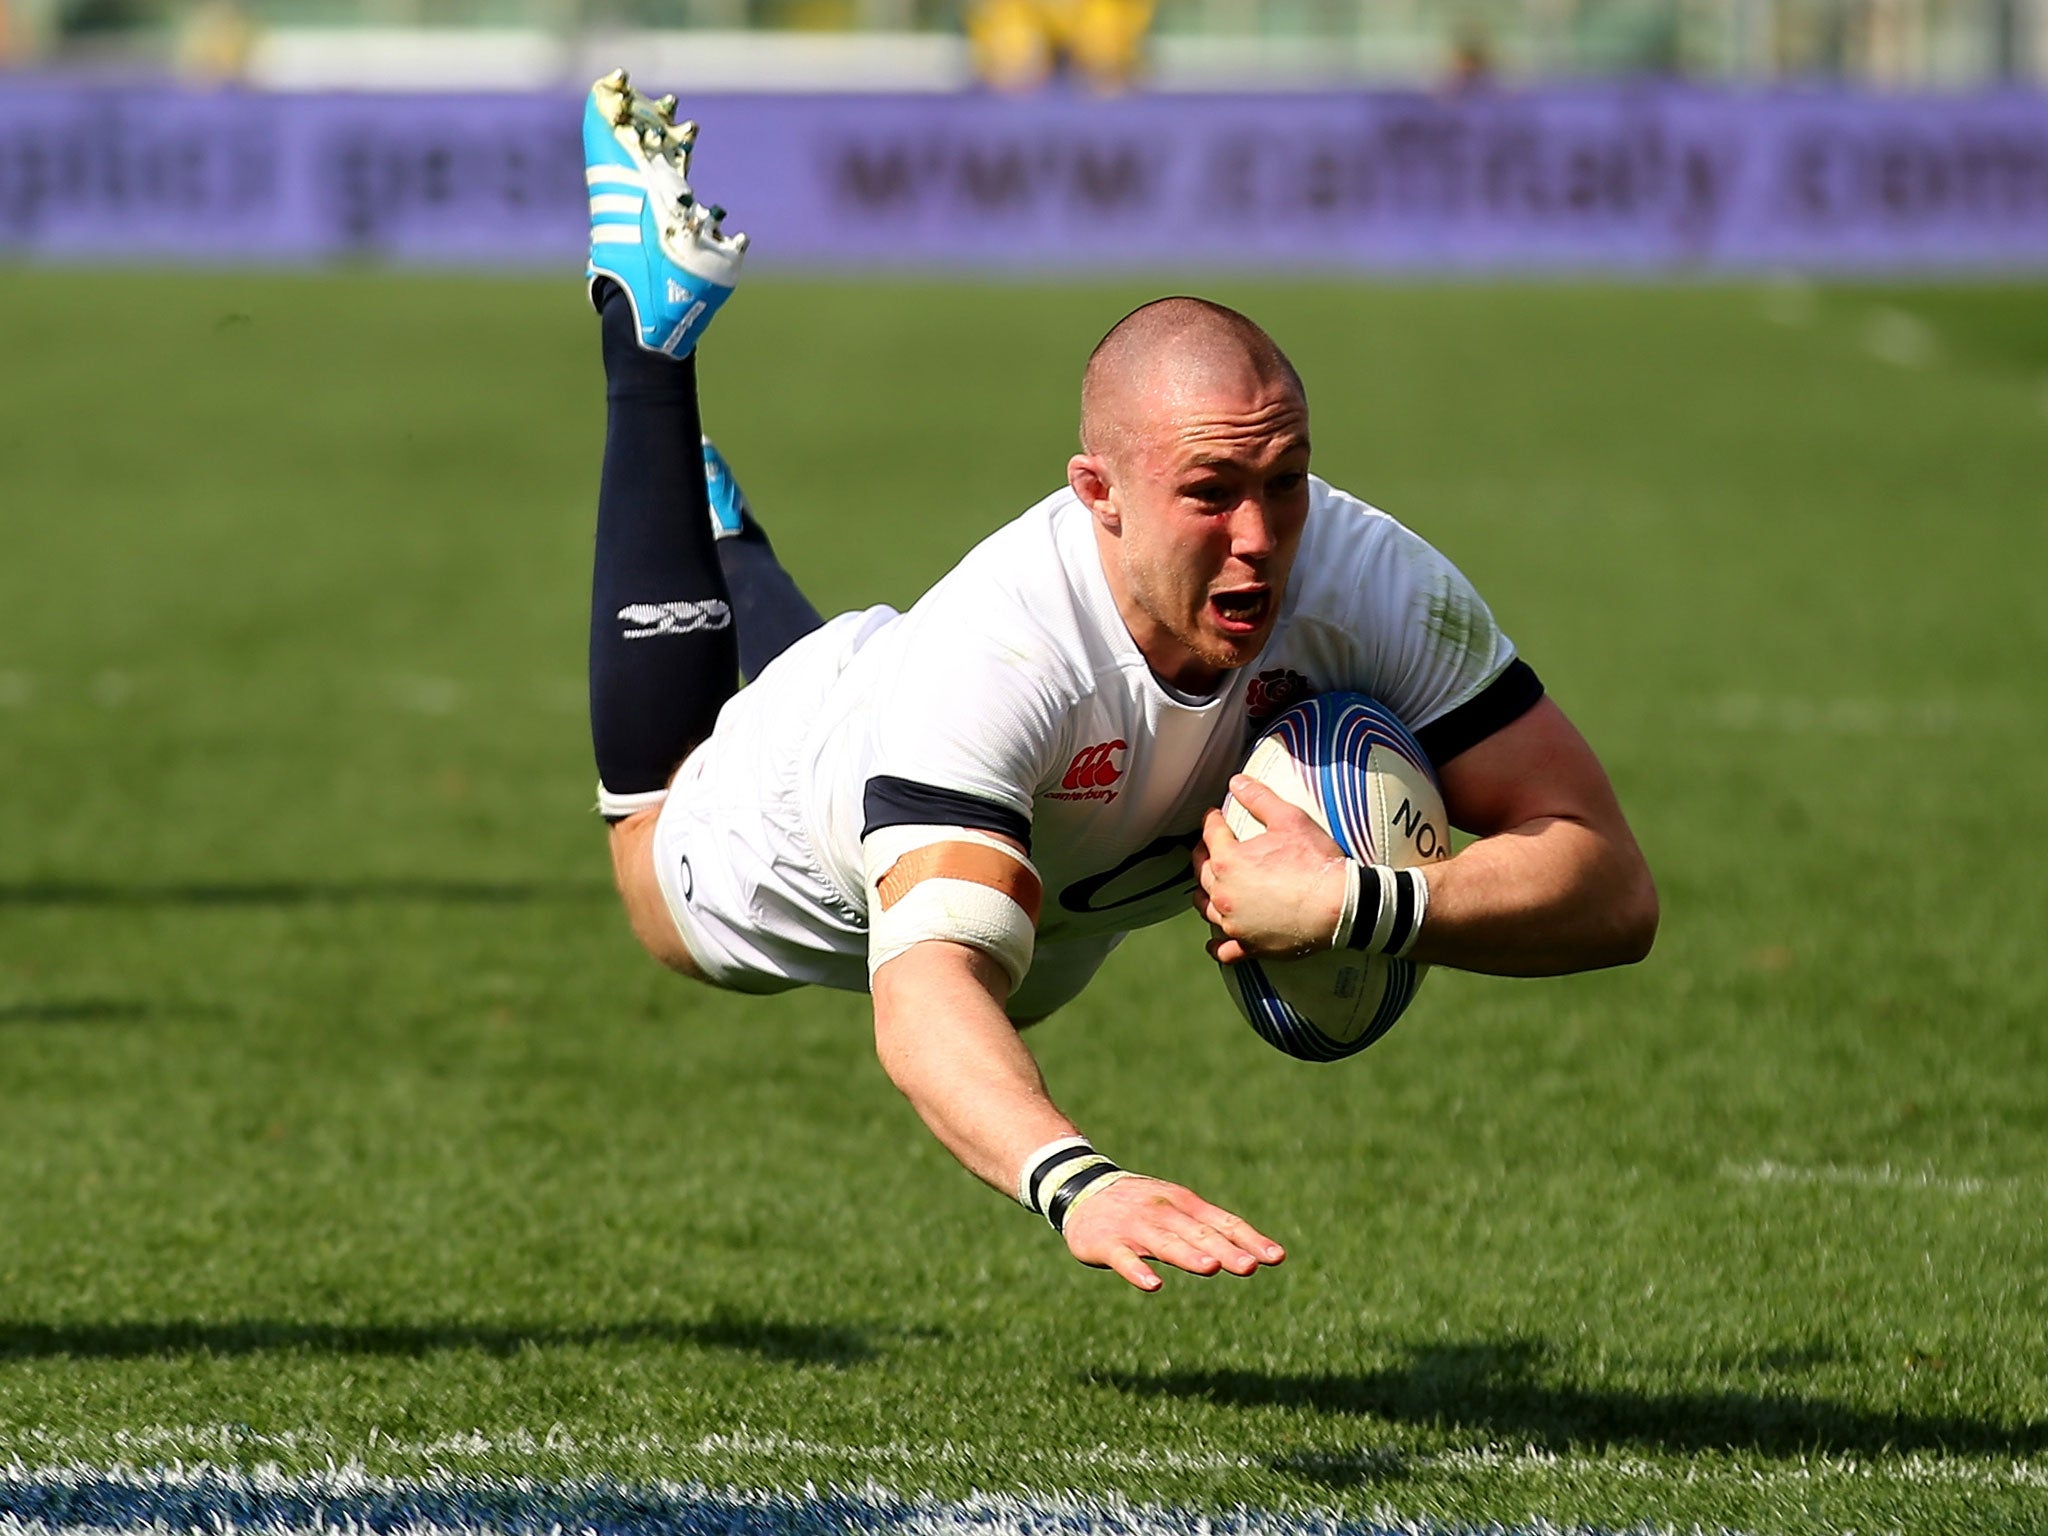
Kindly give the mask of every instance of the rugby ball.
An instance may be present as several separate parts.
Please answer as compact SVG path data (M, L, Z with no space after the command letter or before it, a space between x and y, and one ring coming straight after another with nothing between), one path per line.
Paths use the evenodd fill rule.
M1405 868L1450 857L1449 825L1428 757L1404 724L1388 708L1362 693L1328 693L1307 700L1283 712L1255 743L1242 770L1312 817L1353 859ZM1277 1049L1303 1060L1328 1062L1362 1051L1391 1028L1411 1002L1428 967L1400 959L1345 949L1321 951L1295 960L1246 959L1220 967L1227 991L1252 1028ZM1262 834L1266 828L1231 797L1222 805L1227 824L1240 840Z

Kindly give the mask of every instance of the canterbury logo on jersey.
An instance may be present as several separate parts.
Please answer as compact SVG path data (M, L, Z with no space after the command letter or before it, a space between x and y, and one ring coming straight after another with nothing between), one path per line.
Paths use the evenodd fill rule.
M729 606L721 600L709 599L701 601L679 601L631 604L619 610L616 616L626 627L622 636L627 640L667 635L681 635L699 631L724 629L732 623Z
M1087 747L1075 755L1062 778L1060 790L1048 791L1049 798L1069 800L1099 800L1105 803L1115 798L1118 791L1108 788L1123 777L1123 771L1115 761L1115 755L1127 751L1127 744L1122 738Z
M1120 739L1082 749L1071 762L1062 781L1062 788L1069 789L1105 787L1117 781L1123 774L1113 759L1115 754L1126 750L1126 742Z

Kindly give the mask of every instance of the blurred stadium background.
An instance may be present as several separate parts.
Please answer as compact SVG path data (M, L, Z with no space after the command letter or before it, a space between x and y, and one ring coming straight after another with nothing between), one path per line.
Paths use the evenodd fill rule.
M1307 1531L2039 1532L2048 1482L2048 972L2040 962L2048 732L2048 0L713 0L0 0L0 1225L0 1526L8 1530L920 1530ZM1246 1210L1295 1249L1258 1283L1121 1296L952 1165L886 1087L851 996L736 999L680 988L633 953L606 888L579 694L590 509L603 406L580 273L579 92L620 62L704 120L703 183L756 238L757 267L705 346L707 415L790 563L826 609L912 598L965 548L1057 480L1085 350L1127 308L1169 287L1211 292L1266 322L1311 382L1320 469L1415 525L1464 563L1611 767L1664 887L1665 934L1644 968L1533 985L1440 975L1388 1041L1336 1070L1287 1063L1239 1026L1187 923L1137 936L1089 996L1034 1037L1054 1088L1107 1147Z
M580 84L617 52L685 45L704 84L730 89L956 90L980 75L1016 87L1039 79L1057 53L1105 90L1139 79L1157 89L1405 85L1653 74L1726 81L1837 80L1885 88L1972 89L2048 78L2048 7L2035 0L7 0L0 7L0 59L13 64L174 65L194 77L241 79L265 88L401 88L428 83L503 88Z

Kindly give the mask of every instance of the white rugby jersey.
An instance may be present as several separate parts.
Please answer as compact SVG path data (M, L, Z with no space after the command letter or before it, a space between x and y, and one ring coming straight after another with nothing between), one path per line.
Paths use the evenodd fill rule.
M1186 909L1193 881L1188 854L1262 724L1294 700L1329 690L1361 690L1395 710L1440 763L1522 714L1542 690L1465 576L1428 544L1387 515L1313 478L1303 541L1266 648L1207 697L1184 696L1155 677L1120 617L1100 561L1090 511L1064 487L985 540L907 612L846 616L794 645L727 707L753 723L729 734L791 761L759 764L763 793L789 802L763 814L793 817L831 895L809 919L786 901L764 917L817 964L781 962L789 980L866 987L863 835L882 826L929 823L977 826L1024 840L1043 883L1038 949L1153 924ZM724 715L710 749L730 732Z

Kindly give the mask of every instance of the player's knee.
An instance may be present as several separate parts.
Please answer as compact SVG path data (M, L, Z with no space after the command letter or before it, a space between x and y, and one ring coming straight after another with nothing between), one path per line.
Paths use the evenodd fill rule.
M665 966L691 978L702 979L702 975L676 927L653 867L653 843L660 807L647 807L611 825L609 839L615 882L633 934L650 956Z

